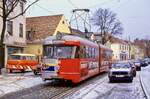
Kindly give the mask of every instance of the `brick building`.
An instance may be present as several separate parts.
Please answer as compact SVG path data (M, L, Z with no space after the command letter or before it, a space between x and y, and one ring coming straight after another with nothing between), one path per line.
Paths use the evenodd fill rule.
M61 32L65 33L70 34L70 29L66 20L64 16L65 15L59 14L61 15L44 16L34 17L28 17L26 20L26 28L27 36L26 34L27 40L27 47L25 48L25 52L28 53L30 53L38 55L42 55L42 50L43 52L42 46L42 42L46 37L50 36L55 35L59 32Z

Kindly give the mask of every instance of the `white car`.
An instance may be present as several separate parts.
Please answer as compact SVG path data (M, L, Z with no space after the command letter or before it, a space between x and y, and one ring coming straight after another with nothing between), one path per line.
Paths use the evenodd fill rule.
M109 80L111 82L115 80L126 79L131 82L132 82L134 74L133 71L134 70L132 66L133 65L128 62L118 62L113 64L112 65L112 66L108 74Z

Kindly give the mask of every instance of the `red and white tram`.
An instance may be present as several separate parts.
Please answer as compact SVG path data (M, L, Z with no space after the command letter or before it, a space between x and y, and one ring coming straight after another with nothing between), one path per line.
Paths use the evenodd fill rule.
M54 79L60 79L69 80L73 82L73 83L77 83L82 81L88 78L98 74L105 71L108 71L111 64L112 56L112 50L102 45L98 45L98 44L91 41L87 39L76 36L70 35L65 35L63 36L51 36L45 39L43 46L43 59L42 78L45 82L45 80Z

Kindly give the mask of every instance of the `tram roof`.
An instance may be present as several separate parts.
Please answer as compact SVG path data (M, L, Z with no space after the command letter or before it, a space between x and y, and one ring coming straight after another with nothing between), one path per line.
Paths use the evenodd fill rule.
M78 41L85 44L98 46L98 45L102 48L109 49L109 48L101 44L98 44L91 41L85 38L77 37L79 36L69 35L64 35L62 38L62 40L69 41ZM56 40L56 36L50 36L45 39L43 44L46 45L53 44L53 40Z

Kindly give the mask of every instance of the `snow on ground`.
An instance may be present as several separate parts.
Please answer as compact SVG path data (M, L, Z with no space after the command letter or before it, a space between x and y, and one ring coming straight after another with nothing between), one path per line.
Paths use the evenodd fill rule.
M140 76L143 87L143 88L145 91L147 98L150 99L150 65L146 67L143 67L141 72L141 76Z
M15 73L9 74L6 76L1 76L0 81L0 96L2 96L9 93L18 91L23 89L32 87L37 85L44 84L44 83L41 78L40 76L35 76L32 72L28 72L26 73Z
M89 85L84 87L80 89L71 96L70 96L65 99L95 99L101 95L103 96L106 92L110 91L116 84L112 84L108 85L107 82L108 84L108 77L107 76L94 82L92 83L94 84L89 84Z
M73 94L67 97L66 99L145 99L145 97L140 83L139 74L141 73L137 72L137 76L133 78L135 79L132 81L134 82L130 83L126 81L123 81L119 82L109 83L109 80L107 76L94 82L93 83L93 84L88 85L80 89Z

